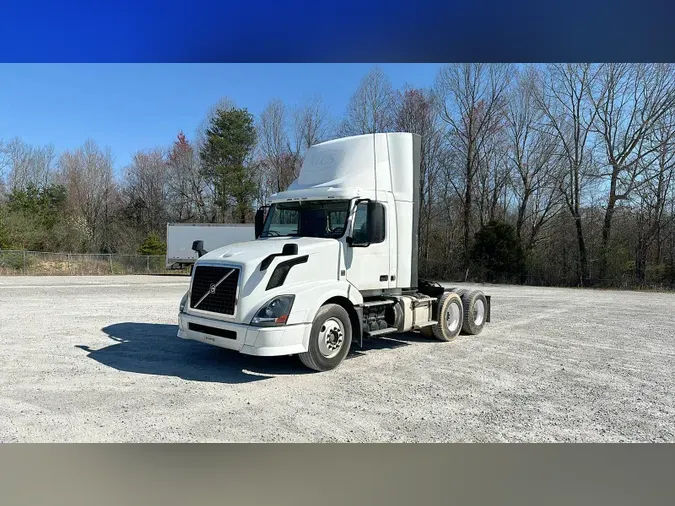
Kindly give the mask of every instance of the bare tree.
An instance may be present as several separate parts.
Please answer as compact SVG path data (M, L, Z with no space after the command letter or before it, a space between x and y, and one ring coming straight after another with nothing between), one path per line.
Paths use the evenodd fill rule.
M10 142L0 145L0 180L6 171L7 184L10 191L30 187L43 188L49 185L52 180L55 157L54 147L50 144L42 147L31 146L18 138L14 138Z
M259 206L266 205L269 201L270 196L275 192L275 178L270 169L270 165L260 156L251 162L250 166L252 174L256 187L256 193L254 197L255 204Z
M82 217L87 228L87 233L91 245L101 251L108 251L110 247L109 226L112 213L111 204L115 195L116 187L113 175L113 161L111 151L107 148L102 150L93 140L88 140L82 147L72 151L67 151L62 154L59 160L60 180L67 188L69 205L73 212Z
M614 212L618 202L627 200L639 181L644 170L651 165L648 159L659 157L659 147L647 141L653 134L659 122L675 105L675 74L671 65L663 64L637 64L614 63L601 65L596 95L593 101L597 110L595 129L603 145L609 170L599 175L608 181L607 199L602 232L600 275L602 279L606 276L608 249Z
M186 222L195 220L199 222L214 222L216 214L212 198L212 193L201 169L200 157L192 145L181 131L170 150L167 158L168 186L169 214L172 220L180 222Z
M132 218L144 235L154 232L161 234L169 216L168 203L169 186L168 181L168 166L162 149L156 148L151 150L137 152L133 156L131 164L126 168L122 188L122 192L125 198L128 218Z
M286 108L281 100L275 99L270 102L263 111L260 118L258 130L259 138L258 148L261 154L262 163L266 166L274 192L284 191L296 179L300 161L299 154L300 147L298 141L296 150L291 148L291 143L288 132L288 116Z
M334 126L327 108L319 96L315 96L303 104L295 108L293 115L293 119L295 148L294 150L302 159L307 149L313 145L330 139L333 135Z
M274 99L266 106L260 116L257 129L259 137L255 170L260 192L258 199L264 203L271 193L283 191L296 179L307 149L313 145L326 140L330 134L331 125L327 109L317 96L311 100L297 107L291 113L280 99Z
M436 94L442 100L441 117L446 124L446 137L455 151L461 154L461 168L457 167L459 173L450 175L453 186L462 199L463 209L463 256L465 267L468 271L470 260L473 202L475 179L479 166L480 155L489 139L503 128L506 95L510 84L513 66L505 64L454 64L443 67L439 72L436 83ZM460 176L455 182L453 176Z
M504 132L500 130L493 135L483 144L477 154L476 187L478 214L481 228L491 220L499 219L503 220L506 215L508 194L507 190L509 179L509 166L507 152L507 141Z
M420 210L418 224L420 235L419 249L425 264L429 262L430 246L430 229L436 185L445 154L441 126L438 121L437 108L437 103L431 91L407 87L399 93L395 126L397 130L418 134L421 138L420 179Z
M344 119L339 130L340 135L347 136L390 131L395 126L395 94L389 79L380 67L374 67L362 80L359 86L349 101Z
M530 67L520 74L513 92L510 97L507 112L506 130L508 139L510 162L513 168L511 176L511 186L517 201L516 233L526 252L531 252L539 239L541 230L559 212L562 194L557 190L556 183L559 178L559 168L556 155L559 145L556 141L555 131L543 125L545 120L544 113L536 104L535 95L535 88L540 75L536 68Z
M668 275L671 286L675 286L675 185L672 184L667 198L666 205L668 209L669 222L667 227L663 227L665 233L662 237L663 244L668 244L668 256L669 260L668 265Z
M654 258L656 265L660 264L662 256L662 230L668 225L672 223L675 218L672 214L666 215L668 196L673 187L673 180L675 173L675 111L671 109L665 116L658 120L649 144L656 151L656 157L650 160L649 165L640 170L643 181L634 183L634 190L637 195L637 227L635 255L635 268L636 280L638 284L644 284L646 278L647 256L652 245L656 247Z
M5 142L0 138L0 183L4 185L5 178L8 165L5 155Z
M558 186L575 224L578 247L578 277L582 285L588 285L590 281L590 274L587 247L583 229L582 214L583 191L588 180L592 151L590 144L590 137L596 117L597 108L593 107L591 98L594 87L597 81L598 66L591 64L551 64L543 75L535 95L538 105L545 114L545 127L551 130L561 147L561 159L566 167L566 173L560 178Z

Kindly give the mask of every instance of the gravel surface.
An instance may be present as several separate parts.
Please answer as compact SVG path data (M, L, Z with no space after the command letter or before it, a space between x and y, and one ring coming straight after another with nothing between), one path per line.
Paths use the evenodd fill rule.
M294 357L256 358L177 338L177 306L188 285L184 277L119 276L111 277L0 277L0 442L152 442L156 441L313 442L322 441L359 442L392 441L565 442L675 441L675 399L672 384L675 373L675 298L674 294L495 286L481 287L493 298L492 321L479 336L461 336L451 343L433 342L412 333L369 342L363 350L355 350L338 369L325 373L306 372Z

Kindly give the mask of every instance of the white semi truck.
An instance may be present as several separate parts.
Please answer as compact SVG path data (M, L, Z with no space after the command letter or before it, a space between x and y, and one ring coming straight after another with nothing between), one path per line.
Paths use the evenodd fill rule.
M319 372L335 368L344 360L352 344L393 333L416 331L445 342L453 339L461 332L477 335L490 320L490 298L479 291L443 288L440 284L417 279L420 137L409 133L382 133L347 137L311 146L297 178L286 191L271 195L271 205L256 212L255 240L233 244L206 253L198 240L193 247L200 255L193 268L189 290L180 302L178 336L258 356L298 355L304 365Z

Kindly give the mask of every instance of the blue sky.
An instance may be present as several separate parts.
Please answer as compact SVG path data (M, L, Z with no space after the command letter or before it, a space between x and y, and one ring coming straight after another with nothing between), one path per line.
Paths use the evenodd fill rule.
M271 98L280 98L289 105L295 104L315 94L320 94L334 116L340 116L362 77L373 67L368 64L222 64L213 65L175 64L161 65L123 64L61 65L0 65L0 139L7 140L17 136L32 144L40 145L52 143L58 152L77 147L89 138L104 146L109 146L115 157L117 171L127 165L136 150L169 145L181 129L191 138L210 107L224 96L232 97L240 107L246 107L257 116ZM432 84L439 66L434 64L380 64L397 89L407 83L416 86L428 86Z

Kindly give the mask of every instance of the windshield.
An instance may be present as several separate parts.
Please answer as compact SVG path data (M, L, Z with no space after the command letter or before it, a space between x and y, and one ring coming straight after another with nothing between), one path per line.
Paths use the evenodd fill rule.
M350 200L329 201L298 201L278 203L271 205L261 237L297 236L304 237L339 238L344 234L350 205Z

